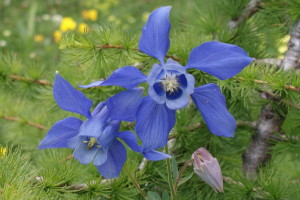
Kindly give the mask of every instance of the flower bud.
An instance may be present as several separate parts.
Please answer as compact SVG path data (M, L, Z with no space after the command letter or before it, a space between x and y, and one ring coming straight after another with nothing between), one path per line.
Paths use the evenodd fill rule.
M219 192L223 192L223 179L221 171L220 166L216 158L212 157L212 156L205 148L201 147L193 153L192 158L193 159L194 171L202 180L212 187L215 191Z

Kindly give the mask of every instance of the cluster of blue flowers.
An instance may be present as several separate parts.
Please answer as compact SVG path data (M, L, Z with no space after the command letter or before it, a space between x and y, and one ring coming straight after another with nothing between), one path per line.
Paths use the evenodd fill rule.
M212 83L195 88L195 78L186 72L187 69L193 68L201 70L222 80L231 78L253 61L243 49L234 45L214 41L205 43L195 48L191 51L188 63L185 67L172 59L164 60L170 45L169 35L170 25L168 18L171 7L161 7L152 12L146 24L143 29L141 38L139 42L139 50L159 60L161 64L154 64L150 74L146 76L136 68L132 66L127 66L117 69L106 81L97 81L85 86L79 86L85 88L100 86L120 86L127 89L98 104L91 114L92 101L86 98L83 93L74 88L57 73L53 88L53 92L55 100L61 109L83 115L87 118L84 122L74 117L66 118L56 123L50 130L39 146L40 149L51 148L69 148L74 149L74 157L83 164L93 163L97 168L100 174L107 178L113 178L118 177L126 160L126 150L124 146L119 140L123 140L132 150L141 154L147 159L154 161L169 158L169 155L156 151L167 144L169 134L175 123L176 110L186 107L192 99L201 113L210 131L214 134L219 136L232 137L235 131L236 125L235 120L226 107L225 99L217 85ZM130 131L119 132L120 121L135 121L135 134ZM147 82L149 86L148 96L143 97L143 88L136 87L143 82ZM136 136L142 141L142 145L138 145Z

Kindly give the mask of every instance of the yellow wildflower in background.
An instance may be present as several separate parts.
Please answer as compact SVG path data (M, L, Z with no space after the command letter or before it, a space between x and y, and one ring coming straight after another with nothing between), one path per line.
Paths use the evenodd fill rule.
M42 42L43 40L44 42L44 36L40 34L38 34L34 36L34 41L38 43Z
M81 14L83 19L86 19L84 20L89 19L89 10L82 10Z
M74 30L76 28L77 24L71 17L64 17L61 22L60 26L60 30L63 32L65 32L70 30Z
M92 9L88 10L84 10L82 11L82 15L83 19L87 20L96 21L98 16L98 11L95 9Z
M149 12L144 12L142 16L143 23L144 22L146 22L147 21L150 14Z
M290 35L287 35L281 40L280 45L278 49L279 53L281 54L280 57L281 58L283 58L285 53L287 50L287 45L290 39Z
M79 24L78 28L78 32L83 33L89 32L90 31L90 27L86 24L84 23L80 23L82 24Z
M5 157L7 150L7 149L5 146L4 148L0 148L0 159Z
M54 40L56 43L60 41L62 38L62 32L58 30L57 30L53 32L53 36Z
M96 21L98 16L98 13L96 9L93 9L89 10L89 19L92 21Z

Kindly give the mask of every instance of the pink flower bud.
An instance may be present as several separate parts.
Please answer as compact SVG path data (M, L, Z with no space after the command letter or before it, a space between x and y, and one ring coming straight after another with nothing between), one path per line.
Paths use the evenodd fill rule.
M212 156L205 148L201 147L193 153L192 158L193 159L194 171L202 180L212 187L215 191L219 192L223 192L223 179L221 171L220 166L216 158L212 157Z

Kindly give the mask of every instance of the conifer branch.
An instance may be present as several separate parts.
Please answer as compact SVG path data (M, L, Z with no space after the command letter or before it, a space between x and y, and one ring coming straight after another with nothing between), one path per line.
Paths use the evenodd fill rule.
M40 130L45 130L48 129L44 126L43 125L28 121L23 120L18 117L8 116L1 116L3 119L11 121L14 121L27 124L28 125L32 126Z
M270 194L261 187L256 187L258 188L253 187L252 190L253 191L261 197L258 198L263 198L267 195L269 196ZM229 183L230 184L239 185L237 186L245 187L245 186L242 182L236 181L229 177L223 176L223 179L224 181Z
M266 163L271 157L270 148L273 145L269 142L277 136L273 133L282 133L281 126L285 118L281 116L272 109L270 105L267 105L262 108L258 125L257 130L250 143L247 149L243 154L243 169L248 177L255 177L259 166ZM294 28L291 32L291 38L288 45L288 49L283 60L282 66L285 71L299 67L300 51L300 19L296 24ZM300 92L299 88L292 86L287 86L286 84L285 88L289 90ZM270 97L274 99L276 97L270 93L263 93L261 94L267 98ZM265 84L264 80L261 84Z
M9 78L14 81L21 81L31 83L35 83L41 85L53 86L52 85L52 83L51 83L46 80L38 80L25 77L17 75L10 75Z
M142 53L144 52L142 52L137 48L128 48L124 46L120 45L105 44L97 47L96 48L100 50L105 49L114 49L129 50L137 51ZM177 57L169 55L164 56L167 58L171 58L176 61L180 61L181 59Z
M300 88L292 85L284 85L285 89L297 92L300 92ZM267 85L271 85L272 84L266 81L253 79L252 81L255 83L262 85L269 86ZM246 79L242 77L237 77L236 80L243 81L247 80Z
M264 91L259 91L263 94L261 95L264 95L264 98L278 102L282 102L298 110L300 110L300 106L291 102L276 95L273 92L269 91L270 92Z
M236 123L237 126L247 126L253 129L256 129L257 127L257 121L245 121L237 120Z
M261 0L250 0L248 4L245 9L244 9L239 17L231 20L228 24L228 25L230 29L234 29L242 23L246 21L249 18L258 10L258 6Z

